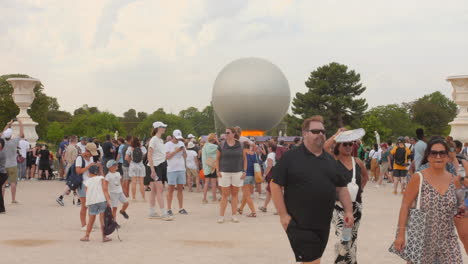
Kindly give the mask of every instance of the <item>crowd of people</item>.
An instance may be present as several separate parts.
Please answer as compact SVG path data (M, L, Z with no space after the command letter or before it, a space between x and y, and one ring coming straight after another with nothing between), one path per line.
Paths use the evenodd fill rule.
M165 138L167 125L159 121L153 123L151 138L146 139L130 136L115 139L108 135L102 145L97 139L67 135L59 145L56 155L57 165L53 165L54 155L44 146L31 148L25 139L21 122L19 137L13 137L11 127L13 121L9 122L3 131L0 141L0 184L2 188L0 199L0 213L5 213L3 196L7 182L11 191L12 203L16 203L16 183L23 179L46 179L52 177L51 166L56 167L58 179L66 179L65 190L55 199L60 206L65 206L65 195L76 195L82 231L86 232L80 241L89 241L95 220L98 215L102 226L106 207L111 207L114 218L119 214L128 220L129 200L141 199L148 202L148 217L168 221L174 220L175 212L182 216L190 213L184 206L184 191L199 192L201 204L220 203L217 223L238 222L247 205L249 212L246 217L257 217L257 211L266 212L271 199L289 240L297 262L318 263L327 245L330 228L334 227L337 240L335 247L335 263L357 263L357 239L363 214L363 193L369 181L375 182L376 187L393 183L393 195L402 194L403 200L398 223L398 234L393 245L399 250L404 250L408 214L421 190L421 207L429 216L426 224L430 230L426 237L422 263L462 263L456 232L468 253L468 227L465 208L457 197L468 185L464 177L468 166L468 146L449 137L425 138L423 129L416 129L417 138L399 137L395 145L390 141L377 143L367 150L359 139L344 141L338 140L344 129L339 129L336 134L326 139L323 117L315 116L303 121L302 136L295 139L293 144L286 144L273 137L267 142L256 142L254 138L242 137L240 127L229 127L219 137L214 133L198 140L191 134L184 138L182 131L175 129ZM262 197L264 204L257 208L252 197ZM112 241L102 233L102 242ZM173 205L175 193L177 205ZM225 212L230 204L230 213Z

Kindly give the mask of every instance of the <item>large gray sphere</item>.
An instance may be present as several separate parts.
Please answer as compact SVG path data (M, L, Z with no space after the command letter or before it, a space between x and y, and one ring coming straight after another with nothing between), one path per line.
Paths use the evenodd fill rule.
M257 58L242 58L234 61L224 67L215 80L212 96L212 101L215 112L225 126L239 126L244 130L255 130L266 131L276 126L282 119L285 115L290 105L290 90L287 79L280 69L275 65L266 60Z

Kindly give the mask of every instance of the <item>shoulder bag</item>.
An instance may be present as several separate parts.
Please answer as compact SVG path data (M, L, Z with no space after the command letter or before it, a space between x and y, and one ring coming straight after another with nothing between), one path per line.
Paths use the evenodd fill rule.
M404 249L401 251L397 251L394 246L393 242L388 251L399 256L403 259L411 262L414 264L425 264L421 262L421 258L423 251L424 245L424 241L426 230L426 224L427 214L420 209L421 203L421 192L423 181L423 177L422 173L418 172L420 178L420 182L416 208L411 208L409 214L408 219L405 231L406 232L405 236L406 240ZM398 237L399 228L397 231L397 235Z

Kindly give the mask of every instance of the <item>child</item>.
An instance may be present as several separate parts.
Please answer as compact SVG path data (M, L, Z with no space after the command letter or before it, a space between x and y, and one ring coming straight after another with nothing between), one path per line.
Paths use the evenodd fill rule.
M118 171L118 162L112 159L107 162L106 167L108 168L108 172L105 178L109 185L109 192L111 200L112 212L115 221L116 219L116 213L119 200L123 205L120 211L120 215L121 213L125 219L128 219L129 217L126 211L129 205L128 201L123 192L121 184L121 176Z
M89 241L89 236L91 232L97 215L99 215L103 240L103 242L108 242L112 240L104 235L104 213L107 206L110 206L110 198L108 192L108 185L107 181L105 181L103 176L98 176L100 169L98 165L91 165L88 170L89 173L88 178L84 183L86 190L86 206L88 207L89 215L89 219L87 227L86 235L79 240L85 242Z

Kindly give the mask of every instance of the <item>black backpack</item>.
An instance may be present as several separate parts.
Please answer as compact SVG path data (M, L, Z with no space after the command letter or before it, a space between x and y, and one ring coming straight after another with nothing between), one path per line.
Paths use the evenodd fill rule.
M410 165L406 162L406 148L402 147L397 147L394 157L395 164L399 165L400 166L406 166Z
M132 161L136 163L140 163L143 159L143 153L140 147L138 147L133 149L132 157Z
M82 174L78 174L76 171L76 163L73 163L69 170L68 170L66 178L66 184L70 189L71 191L75 191L76 189L81 188L81 186L83 182L83 178ZM80 167L84 168L85 166L85 161L83 157L82 156L78 156L82 158L82 166Z
M115 231L117 230L117 235L118 233L118 229L120 228L120 225L115 221L113 216L111 207L107 206L105 211L104 214L104 229L103 231L105 236L107 236L111 234ZM122 241L121 240L118 234L118 237L120 241Z

